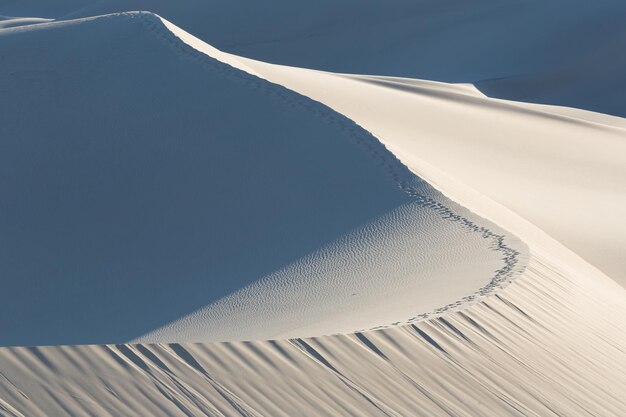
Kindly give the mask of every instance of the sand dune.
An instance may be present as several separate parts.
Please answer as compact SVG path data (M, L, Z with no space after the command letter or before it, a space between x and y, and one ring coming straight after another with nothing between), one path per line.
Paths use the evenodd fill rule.
M35 345L96 343L248 340L331 334L400 323L449 305L458 306L490 291L524 268L524 244L451 202L407 170L371 135L322 105L212 59L179 41L155 15L136 13L4 30L0 36L2 48L13 58L0 69L5 110L0 117L4 150L0 156L3 180L2 286L15 296L0 305L1 345Z
M101 416L281 416L304 415L345 416L353 415L390 416L582 416L595 415L620 417L626 405L622 390L626 383L626 341L621 324L626 319L623 290L612 283L576 270L578 266L562 268L562 262L536 255L531 258L526 273L498 294L464 310L411 325L364 333L307 339L205 344L70 346L0 349L0 408L6 416L96 415Z
M441 87L426 83L355 76L348 77L322 73L292 75L290 70L245 61L259 74L318 100L348 116L380 138L390 150L419 175L437 184L437 174L428 168L434 167L521 215L592 263L620 283L626 286L626 240L626 222L621 221L626 203L626 173L623 162L626 151L626 124L622 118L601 121L595 114L580 112L566 114L540 106L526 105L471 95L464 91L441 91ZM595 210L587 209L590 203Z
M180 38L197 49L253 74L288 87L325 104L350 118L371 132L416 173L444 190L449 177L456 180L514 211L540 228L625 286L626 222L621 221L626 203L626 172L623 161L626 150L626 119L579 110L499 100L486 97L470 85L457 85L402 78L344 75L273 65L223 53L171 24L166 23ZM589 210L585 202L591 202L596 210ZM604 214L598 217L596 209ZM524 230L514 230L519 235Z
M0 87L5 112L0 113L3 258L0 282L12 295L0 308L0 342L6 345L134 341L140 344L0 348L0 414L11 416L101 415L159 416L222 415L548 416L622 416L626 406L626 332L626 291L612 279L623 280L624 151L626 124L622 118L582 110L490 99L474 86L383 76L337 74L269 64L222 52L152 13L125 13L0 30L0 51L11 58L0 69ZM293 34L259 45L238 45L261 54L284 53L285 59L304 59L303 44L320 46L334 38L337 49L367 35L351 26L337 33L350 2L333 6L339 21L319 26L324 17L293 6L274 9L293 17ZM519 23L536 13L534 1L498 7L485 3L461 19L477 37L476 25L519 13ZM403 6L372 15L372 3L365 2L355 18L375 35L406 10ZM214 5L198 1L180 7L146 1L196 25ZM624 95L603 91L601 82L594 84L596 103L582 85L579 93L587 108L614 108ZM236 36L263 39L264 22L276 18L249 7L249 20L261 22ZM134 6L134 2L96 2L65 18ZM536 55L529 67L519 67L535 86L543 76L531 67L547 60ZM547 102L572 99L569 81ZM586 23L605 15L611 2L584 17ZM311 53L343 66L330 47L327 54ZM223 22L207 30L233 37ZM586 9L575 2L564 24ZM457 8L441 5L440 15L449 18ZM442 35L433 47L451 51ZM362 67L357 47L349 62ZM22 16L59 17L28 10ZM464 24L449 37L459 43ZM622 78L605 79L618 89ZM394 62L378 55L369 62ZM411 42L397 56L414 51ZM491 61L490 69L509 69ZM398 68L413 68L399 59Z

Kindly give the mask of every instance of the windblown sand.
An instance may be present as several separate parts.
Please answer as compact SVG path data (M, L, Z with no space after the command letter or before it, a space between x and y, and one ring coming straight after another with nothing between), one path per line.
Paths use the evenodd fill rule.
M471 11L456 4L398 2L395 8L378 8L377 2L305 4L273 2L266 9L188 0L183 2L63 0L55 4L28 0L0 3L0 191L0 281L4 296L0 309L0 408L1 416L296 416L301 415L468 416L622 416L626 411L626 297L625 282L626 124L620 113L625 79L617 55L613 66L593 75L579 57L590 55L594 44L625 33L614 25L623 8L610 0L595 8L576 1L559 20L562 32L574 22L587 29L598 19L606 24L575 52L554 41L537 50L533 38L555 39L545 11L564 2L505 4L483 1ZM479 45L464 51L484 67L450 66L465 55L444 56L436 51L457 51L496 30L504 42L515 33L516 54L530 62L525 66L499 51L491 61ZM486 95L574 106L580 109L495 99ZM520 24L537 16L535 31L520 32ZM611 42L594 51L597 58L615 50ZM561 50L563 66L546 57ZM285 25L267 24L288 15ZM502 80L478 80L487 73ZM113 13L137 9L159 12ZM466 82L454 84L417 78Z

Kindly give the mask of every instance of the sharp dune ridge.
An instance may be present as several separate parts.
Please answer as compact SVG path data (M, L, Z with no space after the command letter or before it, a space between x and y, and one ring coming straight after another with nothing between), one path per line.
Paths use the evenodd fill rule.
M455 178L463 178L463 183L520 214L621 283L625 283L626 262L622 255L626 249L626 223L613 220L621 218L626 199L626 177L623 173L623 156L626 152L626 122L621 118L586 111L492 99L481 94L474 88L426 81L381 77L338 74L268 64L223 53L167 22L167 26L184 41L198 50L243 70L283 85L321 102L352 119L371 132L418 175L432 181L430 169L431 165ZM583 196L595 202L606 216L598 216L592 211L578 209ZM476 137L469 140L463 133L468 127ZM444 122L452 117L458 122L452 125Z
M443 219L459 224L462 228L487 240L489 248L498 252L501 264L485 285L474 292L452 302L395 322L395 325L427 318L473 302L477 299L505 286L518 274L524 271L526 259L522 251L526 249L521 245L519 250L509 245L509 241L516 246L521 244L516 239L503 235L496 226L492 232L487 226L476 224L464 210L456 211L460 208L451 208L439 201L438 197L432 198L426 195L432 191L423 190L421 185L416 187L412 178L394 160L388 161L386 156L380 154L377 146L366 140L358 139L359 143L384 169L404 193L412 198L418 206L434 212ZM177 49L177 52L194 58L202 62L206 61L207 55L198 52L195 48L180 40L174 33L167 28L168 23L152 13L131 13L123 16L141 20L147 29L167 43ZM302 268L301 264L313 263L317 269L324 268L315 262L315 258L333 258L332 252L338 250L333 248L329 252L319 255L315 254L287 270L277 272L285 275L285 281L289 281L298 275L298 269ZM260 300L259 291L254 289L246 289L251 295L249 303L270 304L271 300ZM165 337L163 333L167 334L168 328L158 330L154 335L142 336L139 340L149 342L153 336L160 342ZM359 242L368 241L368 237L357 237L343 246L353 249L360 246ZM207 313L201 311L192 313L196 321L215 322L213 317L202 317ZM302 325L297 330L279 335L283 337L294 337L305 331ZM343 281L350 273L347 267L338 271ZM167 327L177 327L191 318L187 317ZM246 317L237 327L243 327L250 319ZM324 271L324 280L328 279L329 272ZM417 245L417 242L405 243L406 246ZM202 331L203 338L212 332ZM374 328L383 328L389 325L378 325ZM321 113L322 118L333 116ZM350 255L339 255L346 260ZM186 339L184 334L175 337ZM394 227L385 222L384 227ZM358 329L351 328L343 331L353 331ZM331 265L328 269L334 269L337 265ZM352 129L348 126L342 126L343 129ZM389 252L385 256L394 257ZM255 338L268 337L260 335ZM226 304L233 301L225 300ZM363 271L356 272L365 275ZM318 113L325 111L321 108ZM416 305L423 304L415 301ZM381 275L385 273L376 271ZM333 321L338 321L334 316ZM399 237L394 235L395 240Z
M7 45L40 44L45 35L52 53L70 44L88 57L75 62L72 69L96 89L92 94L111 97L111 104L96 105L87 113L72 104L78 99L72 91L35 92L43 109L60 94L67 104L60 114L49 113L45 122L11 130L17 118L7 112L4 125L13 141L5 153L5 169L16 172L6 186L9 220L5 242L16 242L4 252L7 262L5 284L34 301L35 307L17 300L3 305L3 317L22 317L24 321L6 321L1 341L5 345L87 344L92 343L247 340L332 334L402 323L467 304L507 284L525 265L525 247L519 240L450 201L413 174L366 131L327 107L198 52L171 33L156 15L149 13L127 13L5 30ZM141 105L144 115L178 113L183 121L132 117L92 132L89 126L55 126L65 113L99 124L109 105L122 106L115 92L133 96L128 112ZM246 125L231 131L229 121L236 122L240 111L256 112L255 130L263 118L276 118L286 110L294 121L280 121L280 131L271 130L272 140L257 141L257 132ZM58 83L71 82L74 73L62 73L63 59L28 55L12 63L17 68L31 61L32 77L54 73ZM98 87L96 81L110 71L134 71L139 57L154 69L128 82ZM101 48L128 50L121 63L107 61L107 56L74 34L99 33ZM32 105L27 84L18 79L6 87L16 91L15 109ZM196 81L208 91L172 105L163 89L192 92ZM42 249L37 239L55 242L54 259L29 257ZM249 107L220 107L221 95L244 99ZM43 161L47 177L32 176L31 163ZM46 140L50 125L65 132L52 142ZM138 32L141 40L129 46L119 38ZM160 129L168 129L176 139L155 141ZM185 74L186 80L166 81L170 70ZM300 133L301 122L315 127L307 136ZM55 226L50 230L40 231L41 217ZM53 145L55 151L39 156L40 148ZM141 96L146 90L155 92L151 102ZM53 203L51 213L36 209ZM137 210L149 213L138 222ZM118 208L115 201L124 201L125 210ZM210 164L194 157L203 154ZM77 185L70 178L85 178ZM188 212L196 204L203 210ZM66 256L76 253L82 261ZM260 215L273 210L275 216Z
M623 174L622 160L626 150L626 125L623 118L609 117L590 112L498 100L474 94L467 94L467 88L442 90L441 86L426 82L416 87L415 82L385 79L314 72L298 69L300 76L294 77L290 68L242 60L244 66L251 67L260 75L317 99L343 114L347 115L373 133L418 175L427 179L431 165L455 178L463 178L463 183L513 210L544 230L620 283L625 284L626 264L622 255L626 249L626 244L622 238L626 233L626 223L614 220L621 218L626 197L622 191L626 188L626 178ZM600 217L584 208L580 201L592 200L605 215ZM469 127L476 136L468 141L462 132ZM453 117L457 124L445 124L444 119ZM231 62L237 65L239 57L230 57Z
M136 4L131 1L61 2L57 11L39 16L71 19L0 30L0 53L12 58L5 75L14 78L0 88L30 106L36 93L45 109L50 97L63 97L71 104L85 93L73 90L39 91L41 79L71 86L80 77L95 86L114 71L129 79L129 99L105 134L68 128L63 139L44 132L65 127L8 112L0 128L13 181L37 165L10 146L25 142L26 156L43 145L22 141L34 133L55 138L77 162L92 152L116 155L130 138L145 150L132 156L129 167L149 163L152 154L175 174L191 162L191 153L207 157L199 143L208 143L227 182L210 180L215 173L197 167L204 188L189 188L191 195L221 192L224 184L246 189L248 177L228 168L230 162L254 164L255 159L240 159L259 131L276 139L264 142L275 152L254 148L258 164L247 173L258 177L258 191L251 200L226 193L220 200L227 208L245 202L270 213L288 205L298 211L313 203L319 213L337 213L345 204L350 214L333 224L334 215L312 219L295 211L288 227L304 224L303 234L284 240L294 256L273 258L277 267L219 290L223 296L214 298L191 277L204 274L216 282L230 272L231 259L212 258L213 271L168 245L168 263L180 256L191 273L186 278L171 270L160 271L148 297L128 286L130 297L144 304L125 306L138 325L132 332L118 332L124 316L115 317L116 294L97 319L61 333L64 316L55 316L55 299L18 286L17 294L43 301L39 318L28 322L32 329L0 319L0 337L26 345L37 338L58 346L0 347L0 414L10 416L96 415L101 416L292 416L297 415L466 416L622 416L626 410L626 291L623 287L623 230L620 218L626 180L623 166L626 126L623 118L583 110L493 99L472 86L397 77L341 74L270 64L220 51L152 12L130 12L76 19L80 16ZM235 216L226 216L211 224L215 236L244 233L247 227L281 228L267 213L242 227ZM297 186L284 195L266 184L276 179L268 165L303 178L312 191L318 181L325 188L314 197ZM176 146L191 149L181 160L170 161L153 146L161 132L180 136ZM164 201L174 195L169 190L163 194L138 193L136 204L158 203L148 211L184 219L184 204L159 213ZM39 161L52 161L48 183L66 187L65 177L54 177L64 164L54 151ZM154 304L151 315L174 308L147 327L149 299L162 293L164 305ZM17 301L4 307L4 317L27 317L31 312ZM598 205L605 218L577 209L582 194ZM183 110L163 125L141 114L157 111L168 116L177 105ZM44 51L31 52L45 41L50 51L69 47L73 52L57 60ZM161 286L173 279L193 284L173 303L180 288ZM161 67L136 77L130 73L136 62ZM20 202L19 182L3 181L0 185ZM27 1L23 16L43 10L37 1ZM57 75L68 56L75 72ZM92 123L102 123L106 103L95 111ZM159 170L147 170L139 187L155 187L147 179ZM96 174L72 163L72 175ZM120 134L120 147L103 148L97 143L109 143ZM175 175L173 189L194 178ZM98 210L86 213L89 226L102 214ZM204 135L196 136L184 129L183 119ZM65 297L74 315L84 307ZM150 262L161 249L138 254ZM116 159L86 159L104 167ZM159 223L146 223L148 228L131 230L142 235ZM108 95L106 87L91 93L100 99ZM248 256L255 273L264 264ZM98 335L101 344L79 345ZM137 218L115 217L128 226ZM109 193L121 183L113 181L104 188ZM80 105L67 108L84 118ZM217 201L207 196L209 214ZM33 217L23 208L25 226ZM16 284L2 277L3 289ZM151 87L154 93L144 100L142 93ZM187 97L170 106L168 98ZM23 271L4 269L5 277ZM151 2L156 6L169 10L165 2ZM193 219L210 223L211 215ZM109 54L125 61L101 59ZM5 14L18 15L10 4ZM85 143L83 131L95 137ZM196 308L184 303L195 298Z

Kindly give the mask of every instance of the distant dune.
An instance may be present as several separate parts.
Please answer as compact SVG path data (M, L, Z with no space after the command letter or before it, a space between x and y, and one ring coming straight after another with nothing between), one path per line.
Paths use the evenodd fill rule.
M393 8L378 2L267 3L61 0L54 6L42 0L0 1L0 97L0 285L5 295L0 314L0 414L10 416L351 416L622 416L626 407L626 275L623 209L626 203L626 119L618 116L624 102L622 62L615 46L624 32L618 24L622 3L544 2L480 2L472 8L456 3L398 1ZM570 48L560 35L579 28L578 48ZM593 74L588 58L616 58ZM576 108L502 100L487 95L572 106Z

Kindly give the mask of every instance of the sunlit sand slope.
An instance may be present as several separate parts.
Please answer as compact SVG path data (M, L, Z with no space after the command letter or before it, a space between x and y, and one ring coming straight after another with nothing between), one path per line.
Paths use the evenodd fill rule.
M244 343L7 348L0 349L0 410L7 416L61 416L65 415L132 416L282 416L305 415L336 416L360 415L377 416L575 416L623 416L626 405L623 389L626 384L626 342L621 325L626 319L623 292L609 281L599 284L582 276L564 271L541 256L532 259L525 274L500 293L465 310L412 325L359 334L317 338Z
M7 297L0 305L0 345L32 345L143 342L221 341L326 335L400 323L476 300L509 281L525 265L525 246L490 223L451 202L413 174L364 129L319 103L215 60L182 42L152 13L131 13L77 21L28 26L0 31L0 46L9 57L0 68L3 111L0 115L2 215L0 219L0 282Z
M577 245L574 252L564 246L565 227L550 229L546 225L558 219L556 207L568 212L574 186L584 185L593 204L602 204L602 211L587 207L588 212L613 219L613 227L587 213L567 214L572 229L598 227L597 246L610 254L597 266L620 265L613 245L621 243L618 206L623 175L619 156L624 120L600 114L487 99L472 86L366 76L348 76L272 66L220 52L153 15L144 12L57 25L0 31L0 40L32 47L11 50L32 69L37 58L27 55L43 32L48 43L61 35L65 45L80 32L86 45L98 38L108 45L141 44L133 53L148 51L141 59L164 64L164 74L142 72L133 78L114 60L101 60L102 43L90 57L95 67L109 65L104 73L92 72L104 80L114 70L137 83L171 86L170 100L175 97L170 74L194 104L210 110L189 121L205 134L196 141L214 144L205 133L250 144L260 130L287 118L280 126L296 144L306 141L306 156L292 163L311 180L294 182L314 188L320 178L328 178L313 204L336 213L337 207L323 198L349 170L347 188L336 191L333 202L340 206L355 198L366 206L349 206L352 225L293 261L231 288L224 298L209 301L194 283L184 297L198 296L204 307L157 326L134 340L177 342L228 335L229 340L273 334L286 336L272 341L24 347L0 348L0 414L10 416L297 416L586 416L623 417L626 406L626 301L626 290L579 256L592 259L592 245ZM150 304L162 282L128 294L136 303L125 306L140 323L174 305L171 295L181 290L180 273L172 281L159 269L159 278L176 283L163 304ZM221 64L207 55L312 97L349 116L383 141L410 169L489 222L456 205L412 174L370 135L322 105ZM14 202L34 187L17 187L26 176L14 160L35 170L29 159L14 151L25 138L15 128L3 165L12 168L8 189ZM44 281L40 279L33 288L16 280L2 281L3 288L15 288L0 319L41 307L19 305L33 298ZM18 105L33 104L31 85L41 73L26 73L17 58L13 73L31 77L18 88L5 85ZM260 224L273 230L275 210L297 196L307 202L308 194L294 185L277 205L265 207ZM302 149L280 140L269 154L258 148L255 157L283 164L281 146L289 146L291 159ZM54 131L71 132L31 118L18 122L23 130L35 129L49 139ZM231 97L243 110L235 113L226 103L206 100L206 89ZM116 117L127 122L116 134L134 126L134 141L148 131L149 123L132 124L133 117ZM231 212L210 224L224 236L233 230ZM321 224L294 216L288 226L309 225L306 236L316 235ZM40 160L51 161L50 182L68 168L49 154ZM236 170L229 170L229 184L244 184L235 189L255 192ZM546 218L532 217L532 202L539 204L544 197L553 203L544 210ZM222 183L198 168L203 183L222 191ZM50 323L58 319L58 299L48 296ZM140 108L119 110L136 118L153 102L144 99ZM266 116L247 131L239 124L260 113ZM599 152L584 141L585 133L598 139L605 151ZM172 117L149 137L160 138L171 129ZM303 163L335 157L340 168L331 163L312 167ZM47 328L39 323L38 332L25 329L20 337L46 334ZM267 190L261 187L252 207L262 207ZM233 136L226 127L218 131L221 121L246 133ZM335 120L339 128L320 128L319 119ZM45 82L40 82L40 98L49 112ZM253 172L259 185L266 174L262 163ZM131 99L114 103L136 103L144 90L134 89ZM380 330L349 332L370 326L383 317ZM116 44L108 35L112 25L122 41ZM583 167L589 178L578 176L572 165ZM0 322L13 336L23 330ZM126 323L125 318L113 317L111 328ZM533 187L546 183L557 196ZM279 249L289 249L302 241L294 238ZM244 87L234 87L232 77L245 79ZM167 106L163 115L185 117ZM187 130L173 132L184 145ZM28 147L24 155L38 155L39 147ZM78 314L89 311L79 297ZM526 246L492 223L522 238ZM32 205L20 206L25 220ZM206 66L221 67L218 78ZM101 322L117 312L105 309ZM245 197L230 197L228 208ZM303 337L337 331L347 334ZM304 292L293 291L292 277ZM141 150L152 149L144 136ZM553 176L561 170L574 179ZM284 96L292 98L286 108L281 105ZM525 153L522 140L533 140ZM577 145L568 149L568 134ZM310 107L300 113L301 100ZM88 284L77 287L89 295ZM213 330L213 319L224 325ZM28 222L15 223L30 231ZM32 110L48 122L43 111Z
M344 75L267 64L222 53L180 31L180 36L196 47L225 61L318 100L352 119L375 135L403 162L419 175L442 189L451 177L516 212L589 261L621 284L626 286L626 223L622 219L626 205L626 119L575 109L522 103L487 98L472 86L400 78ZM447 179L440 178L442 172Z

